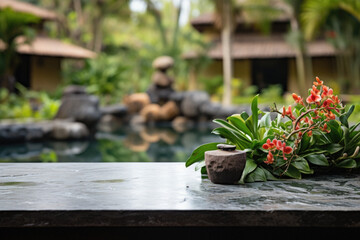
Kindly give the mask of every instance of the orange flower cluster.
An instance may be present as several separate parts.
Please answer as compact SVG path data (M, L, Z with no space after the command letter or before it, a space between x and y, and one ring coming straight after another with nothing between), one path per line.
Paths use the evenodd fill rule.
M274 155L280 156L279 155L282 153L284 161L285 160L287 160L286 154L291 154L293 150L292 147L288 146L286 146L286 143L276 139L272 139L274 140L272 141L269 139L267 139L267 142L262 146L264 150L269 150L267 157L267 159L263 162L267 164L272 164L274 161Z
M263 163L270 164L274 163L275 159L280 156L285 160L288 160L290 154L292 154L296 149L301 141L302 137L306 133L310 138L315 130L330 133L327 122L331 120L335 119L335 115L342 107L341 103L338 97L333 94L333 89L327 86L325 86L323 81L316 77L312 87L309 91L310 93L305 102L302 97L294 93L291 95L298 106L295 107L297 115L293 110L291 105L286 108L285 105L282 109L282 112L276 111L284 117L288 117L292 122L292 129L287 133L271 141L267 138L267 142L261 147L265 150L268 150L267 158ZM287 146L287 140L294 141L293 147ZM292 140L289 140L292 136L296 137ZM282 141L278 140L279 138L284 140Z
M307 117L300 120L308 126L310 126L314 124L313 120L317 120L318 119L322 120L327 121L335 119L335 115L332 110L339 112L340 102L338 96L332 94L334 90L323 84L323 82L317 76L315 81L314 80L313 85L310 91L310 95L306 98L306 102L309 104L307 108L306 107L301 97L294 93L293 92L292 96L295 102L305 107L307 110L312 108L310 106L316 106L312 112L311 120ZM283 111L283 117L286 116L290 117L291 119L295 119L290 111L291 111L290 106L286 112L284 106ZM324 132L328 133L327 125L322 125L324 126L320 126L320 130L324 131ZM307 132L309 136L313 135L311 130ZM299 124L296 127L297 130L299 128Z

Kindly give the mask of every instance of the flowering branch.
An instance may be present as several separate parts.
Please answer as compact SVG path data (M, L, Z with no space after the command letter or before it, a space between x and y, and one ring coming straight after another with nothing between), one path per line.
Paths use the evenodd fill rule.
M281 113L276 107L270 111L280 114L283 118L286 117L292 121L292 129L289 133L284 128L284 134L280 137L284 140L276 139L271 140L267 138L267 142L263 146L263 150L268 150L268 154L264 163L269 164L273 164L277 159L279 157L286 161L284 173L288 170L291 162L294 159L296 150L305 134L311 137L313 131L320 131L328 133L330 131L327 126L328 121L335 119L335 115L332 111L340 112L340 110L344 109L338 97L333 94L333 90L327 86L323 85L323 81L316 77L316 81L314 81L309 95L306 99L306 105L302 98L293 92L292 96L296 105L300 106L302 107L298 108L299 113L297 117L295 116L291 105L287 107L283 106ZM292 143L293 138L293 146L288 145Z

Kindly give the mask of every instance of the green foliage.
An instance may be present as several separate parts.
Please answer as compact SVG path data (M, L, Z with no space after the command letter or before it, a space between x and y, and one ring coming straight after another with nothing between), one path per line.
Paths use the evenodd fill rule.
M284 120L280 112L274 120L272 120L269 112L263 112L258 109L258 96L254 96L251 105L251 116L244 112L240 114L236 114L229 117L225 120L217 119L213 121L221 126L213 130L213 133L225 139L226 143L236 145L237 149L246 152L246 164L239 183L259 181L275 180L286 177L298 179L302 178L302 174L314 174L314 169L321 168L343 168L350 169L360 167L360 131L358 127L360 123L352 126L348 121L354 109L354 105L338 114L338 119L327 121L328 132L317 131L313 128L314 133L310 135L305 134L297 144L296 140L288 140L286 144L295 150L288 159L277 158L277 161L273 164L267 164L265 160L267 159L267 152L264 147L265 143L290 133L289 137L292 136L293 123L292 120ZM217 143L208 143L197 148L185 163L186 167L196 163L204 163L204 154L206 151L216 149ZM201 166L202 173L206 173L206 166Z
M57 162L58 160L56 152L52 150L51 150L49 151L48 151L41 153L39 157L42 162Z
M6 48L0 51L0 79L13 72L16 65L16 49L19 44L20 43L16 41L17 37L21 36L25 37L24 42L25 43L30 41L34 35L34 30L29 26L32 24L38 23L40 19L33 15L25 13L16 12L10 8L4 8L0 10L0 40L5 44Z
M60 100L51 98L48 94L44 92L40 92L30 91L25 88L21 85L17 83L17 88L20 92L19 94L11 93L5 88L0 88L0 119L25 119L32 118L38 120L52 119L56 114L60 106Z
M113 56L104 54L100 54L97 58L86 60L85 65L81 70L70 73L66 76L67 84L83 85L87 87L87 91L92 94L99 96L102 101L106 103L120 102L122 95L131 91L132 87L136 85L129 75L129 71L131 71L124 61L126 60L118 56Z

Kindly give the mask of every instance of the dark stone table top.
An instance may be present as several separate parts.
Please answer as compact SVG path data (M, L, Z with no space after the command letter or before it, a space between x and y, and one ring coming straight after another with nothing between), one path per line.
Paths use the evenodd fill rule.
M0 163L0 227L43 226L259 226L335 226L360 227L360 174L328 175L321 175L299 180L288 180L251 183L243 185L218 185L200 177L200 173L191 168L185 168L184 163Z

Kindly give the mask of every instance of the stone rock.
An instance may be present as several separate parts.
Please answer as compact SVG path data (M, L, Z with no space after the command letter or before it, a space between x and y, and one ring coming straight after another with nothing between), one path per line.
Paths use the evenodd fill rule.
M1 125L0 128L0 143L7 143L31 141L35 141L43 138L45 134L41 127L38 126L34 124L19 124L15 123L13 124L9 124Z
M154 68L160 70L166 70L170 68L174 65L174 59L172 57L168 56L160 56L153 61L152 66Z
M117 130L121 127L123 123L123 119L110 114L105 114L100 120L97 127L100 131L107 132L112 132Z
M146 93L134 93L124 98L124 102L127 107L129 113L137 113L141 111L144 107L151 103L149 95Z
M174 79L173 78L169 76L165 73L161 71L157 71L153 73L152 78L152 82L156 85L162 87L168 87L172 85L174 81Z
M21 125L5 125L0 127L0 142L2 143L21 142L25 141L27 137L27 130L25 126Z
M86 89L86 87L77 85L69 85L71 86L67 86L63 91L63 96L78 94L85 94L85 95L87 94Z
M182 114L187 117L192 118L199 117L200 112L200 108L201 108L203 104L207 104L211 101L210 100L209 94L203 91L189 91L191 92L187 92L180 106Z
M177 102L175 103L180 104L183 100L185 98L186 92L181 92L175 91L171 93L169 97L169 100L172 101Z
M160 87L154 84L152 84L147 90L146 92L150 98L150 99L152 103L163 104L170 100L172 94L175 92L173 88L171 87Z
M41 127L37 126L29 126L28 128L27 126L27 131L26 140L30 141L39 140L44 138L45 133L42 129Z
M201 114L206 116L210 118L212 118L217 115L218 115L221 110L222 106L223 105L219 103L209 102L208 104L204 104L200 106L199 110Z
M95 128L102 115L99 106L99 100L96 96L84 94L68 94L63 97L61 105L54 119L69 119L75 122L79 122L84 123L91 131Z
M126 115L128 111L128 107L124 105L120 104L116 105L106 106L100 108L100 110L103 116L106 115L111 115L117 117L122 117L126 116Z
M245 166L246 158L246 153L238 150L232 151L214 150L205 152L205 163L209 179L214 183L221 184L234 184L239 181Z
M53 139L60 140L79 139L83 139L89 137L89 132L85 124L78 122L55 121L54 121L53 126L53 128L51 136Z
M160 108L159 117L159 119L166 121L169 121L173 119L179 115L180 114L180 110L176 103L174 101L170 101L166 103Z
M140 111L140 115L144 118L146 122L156 121L160 119L160 109L161 109L160 105L156 104L150 104L146 106Z

